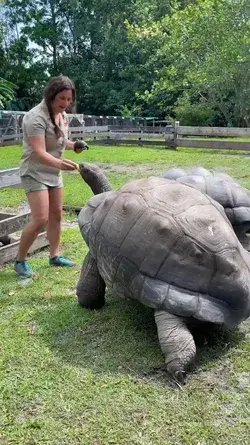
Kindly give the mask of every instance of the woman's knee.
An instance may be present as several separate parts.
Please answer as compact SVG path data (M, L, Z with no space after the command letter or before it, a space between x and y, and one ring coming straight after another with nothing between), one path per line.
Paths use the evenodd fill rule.
M46 225L48 221L49 207L49 199L48 190L41 190L43 191L32 192L27 195L28 197L29 202L31 210L31 223L34 228L38 230L43 228Z
M46 215L33 215L31 219L31 223L36 230L38 231L44 228L46 225L48 221L48 216Z

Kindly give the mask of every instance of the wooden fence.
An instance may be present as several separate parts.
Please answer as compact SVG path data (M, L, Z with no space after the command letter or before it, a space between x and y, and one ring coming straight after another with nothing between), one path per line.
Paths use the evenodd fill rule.
M69 137L71 140L84 139L90 144L99 145L125 144L138 145L148 145L163 146L171 148L183 147L234 150L242 150L246 151L250 150L250 141L244 141L232 140L229 138L250 138L250 128L205 127L180 126L177 120L173 126L160 127L146 126L142 127L138 126L107 126L109 125L72 127L69 128ZM12 135L6 135L0 138L0 144L7 145L21 143L22 139L22 133L14 135L14 140Z
M164 146L172 148L182 147L235 150L250 150L250 142L246 141L230 140L233 138L250 138L250 128L205 127L180 126L177 120L173 126L161 127L147 127L137 128L133 127L130 129L129 127L123 128L106 126L75 128L70 129L71 133L71 138L77 137L85 139L90 143L97 144L136 144Z

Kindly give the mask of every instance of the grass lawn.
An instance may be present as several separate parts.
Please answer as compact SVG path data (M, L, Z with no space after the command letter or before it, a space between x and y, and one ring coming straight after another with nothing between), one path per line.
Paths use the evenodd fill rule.
M63 230L62 247L65 254L76 261L76 266L68 271L48 267L48 253L46 249L31 256L30 263L39 274L36 280L18 280L13 271L13 265L9 264L0 271L0 444L31 445L39 444L60 445L161 445L184 444L196 445L219 444L250 444L250 322L246 322L231 332L222 330L206 334L205 345L198 341L197 368L182 389L170 381L162 370L163 358L160 350L152 310L128 301L118 300L109 294L105 308L100 311L88 311L79 307L76 302L75 289L86 248L77 227L71 226L72 216L65 212L64 218L69 224ZM78 156L70 152L66 154L70 159L97 163L102 166L115 189L130 178L162 173L168 168L174 166L192 167L200 165L212 169L229 173L250 189L250 158L242 155L185 149L175 151L158 148L128 147L101 147L97 146ZM92 194L77 173L64 174L65 204L83 205ZM26 203L23 190L0 189L0 210L10 208L14 211ZM21 153L21 147L0 147L0 169L18 166Z

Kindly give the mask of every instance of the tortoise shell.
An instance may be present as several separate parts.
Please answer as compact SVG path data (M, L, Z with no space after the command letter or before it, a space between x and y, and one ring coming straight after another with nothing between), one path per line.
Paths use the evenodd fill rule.
M93 196L79 214L79 224L83 237L88 245L91 255L96 261L99 272L106 284L116 294L121 297L136 299L146 305L156 309L162 309L177 315L220 324L235 325L250 315L250 274L248 253L241 246L221 206L210 197L191 186L174 180L168 180L161 178L151 177L129 182L116 191L111 191Z
M198 168L193 169L189 172L179 168L171 169L164 173L163 177L167 179L174 179L180 182L192 185L199 190L207 194L223 206L227 216L233 226L243 227L247 231L250 227L250 191L242 186L236 181L228 175L223 173L212 173L208 170L199 166Z

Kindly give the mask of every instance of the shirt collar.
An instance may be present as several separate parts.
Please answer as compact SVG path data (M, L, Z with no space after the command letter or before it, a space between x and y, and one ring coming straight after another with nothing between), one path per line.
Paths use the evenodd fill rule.
M49 110L48 109L45 99L43 99L40 104L47 117L50 118Z

